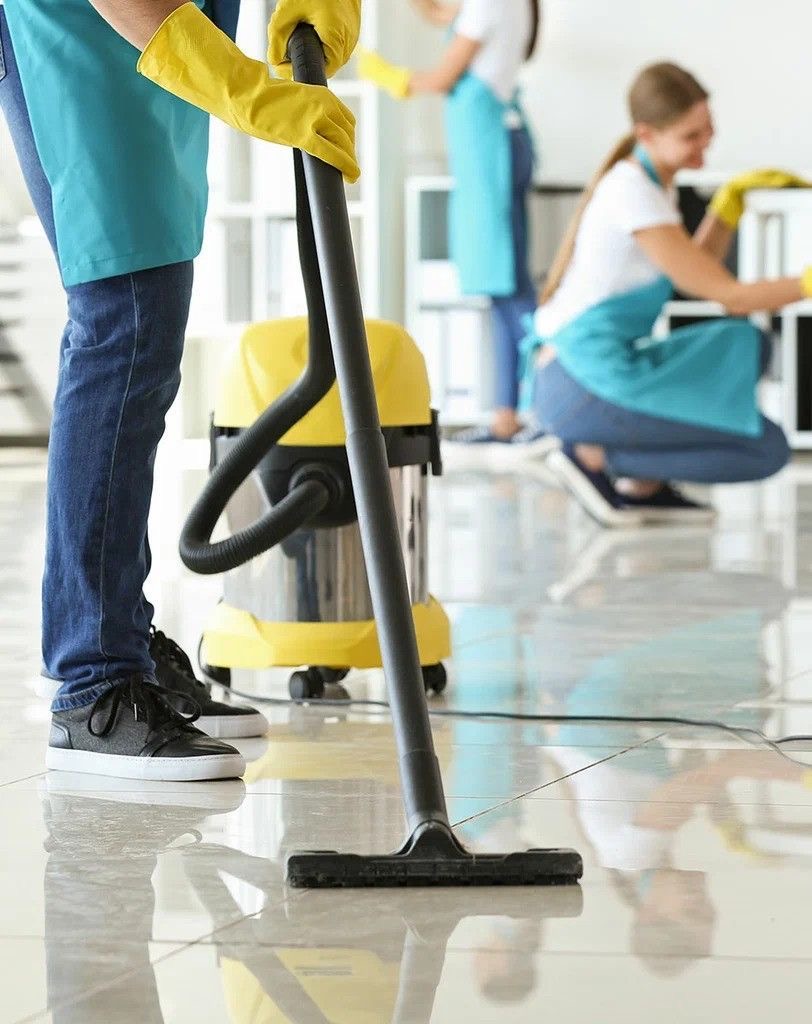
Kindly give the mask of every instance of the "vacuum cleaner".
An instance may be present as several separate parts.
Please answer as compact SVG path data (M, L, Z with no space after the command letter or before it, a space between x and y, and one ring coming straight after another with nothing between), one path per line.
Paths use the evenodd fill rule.
M576 883L582 874L582 858L572 850L538 850L502 855L470 854L451 830L427 709L426 686L441 690L438 666L449 651L448 619L425 590L425 486L429 467L439 472L436 417L430 413L425 366L415 343L396 326L364 321L342 174L307 154L294 153L300 257L308 309L308 319L249 329L225 390L235 405L215 416L211 473L181 532L180 553L184 565L199 574L227 573L227 593L204 637L204 656L215 665L310 664L324 681L353 665L382 664L391 707L409 838L395 854L367 856L315 850L287 856L287 881L294 887L322 888L421 885L527 885ZM290 39L289 53L296 81L326 87L324 53L314 28L301 24ZM213 530L226 510L238 532L212 544ZM366 571L337 572L338 565L360 565L359 551ZM371 610L368 626L346 616Z
M224 510L231 533L238 535L301 487L299 526L273 548L225 573L222 601L214 610L201 641L199 658L204 675L228 686L232 669L295 667L288 684L292 699L319 699L328 685L340 682L350 670L382 667L351 479L340 400L333 380L328 393L268 450ZM431 408L424 360L412 339L396 324L370 320L366 325L373 376L383 428L390 482L396 501L396 511L425 688L440 694L448 679L442 662L450 653L449 622L441 606L428 592L428 477L441 474L437 420ZM268 408L273 414L276 404L301 376L313 346L322 353L319 391L332 376L329 337L325 331L316 338L307 318L256 324L247 329L226 366L211 424L211 468L216 470Z

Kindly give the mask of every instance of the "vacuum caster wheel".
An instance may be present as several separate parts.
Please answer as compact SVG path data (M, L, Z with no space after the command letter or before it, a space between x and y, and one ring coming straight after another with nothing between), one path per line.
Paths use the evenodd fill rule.
M231 670L228 668L208 665L202 658L202 648L203 640L201 636L198 647L197 658L200 670L206 681L216 683L226 688L231 688Z
M425 689L427 693L432 692L438 695L442 693L446 688L447 684L447 672L442 662L434 665L423 666L422 671Z
M295 700L321 699L324 695L325 689L325 682L318 668L309 668L292 673L289 680L289 693L291 698Z
M314 670L318 672L325 684L331 685L339 683L344 680L349 673L349 669L343 668L339 669L335 668L321 667Z

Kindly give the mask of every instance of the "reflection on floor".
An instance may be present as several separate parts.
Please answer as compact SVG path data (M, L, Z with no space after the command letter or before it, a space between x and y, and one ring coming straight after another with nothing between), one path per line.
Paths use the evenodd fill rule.
M271 1024L374 1024L473 1021L726 1021L801 1020L812 995L812 951L807 917L812 880L812 773L812 742L800 740L782 754L719 731L611 724L555 724L435 719L436 739L454 821L472 849L507 850L533 846L573 846L582 852L587 870L580 889L305 893L285 890L285 853L305 847L382 852L397 846L404 833L391 731L385 717L341 710L273 709L269 736L240 745L251 763L244 783L159 785L42 772L49 710L35 695L44 472L37 457L0 454L0 559L5 592L0 628L5 670L0 681L0 962L4 963L0 1023L49 1020L61 1024ZM812 733L812 475L803 463L765 489L726 489L717 495L722 515L713 530L665 529L610 534L594 527L539 475L449 475L432 493L432 587L453 618L455 650L444 706L580 715L643 714L712 718L777 735ZM200 473L178 474L164 455L153 527L156 571L149 587L163 627L192 649L218 587L180 571L174 552L181 511L200 483ZM269 673L238 676L237 684L258 693L284 693L283 680ZM380 675L368 672L346 682L354 697L382 695Z

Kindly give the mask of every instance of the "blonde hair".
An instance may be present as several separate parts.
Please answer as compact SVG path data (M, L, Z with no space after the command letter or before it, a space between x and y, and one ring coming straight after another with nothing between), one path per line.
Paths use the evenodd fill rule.
M637 75L628 93L628 107L633 124L645 124L661 130L669 127L698 103L708 99L709 93L688 71L673 63L663 62L646 67ZM637 144L636 134L632 131L621 139L604 160L582 194L575 213L568 227L550 270L540 298L542 304L550 300L558 289L572 260L578 233L585 211L600 182L615 165L631 156Z

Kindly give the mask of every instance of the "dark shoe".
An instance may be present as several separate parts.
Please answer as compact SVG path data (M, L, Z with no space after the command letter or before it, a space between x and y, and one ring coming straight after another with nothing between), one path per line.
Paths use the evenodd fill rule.
M204 734L192 724L199 712L195 703L186 698L194 713L188 718L173 707L169 697L157 684L144 675L137 674L125 678L99 696L93 704L75 709L53 712L46 766L51 769L118 777L162 781L198 781L241 777L245 770L245 761L236 749Z
M573 445L564 445L561 449L551 452L545 460L547 467L570 494L575 497L589 515L604 526L615 527L641 525L644 521L642 514L625 508L621 497L615 489L608 475L601 471L596 472L589 469L578 459Z
M196 677L189 657L175 641L153 627L151 631L150 654L155 664L155 672L159 684L168 691L181 693L195 701L200 706L200 715L197 721L198 728L210 736L221 738L246 738L263 736L268 730L268 722L263 714L250 706L220 702L211 698L209 688Z
M673 485L666 483L653 495L646 498L636 498L622 495L623 507L642 513L646 521L660 523L710 523L716 519L716 511L712 506L695 502L687 498Z

